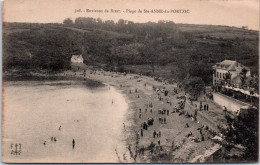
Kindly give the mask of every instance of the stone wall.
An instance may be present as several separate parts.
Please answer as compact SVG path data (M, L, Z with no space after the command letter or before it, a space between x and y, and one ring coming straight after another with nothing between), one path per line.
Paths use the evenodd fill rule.
M251 106L248 104L243 102L230 97L219 93L212 93L213 95L213 101L219 105L223 107L224 106L226 107L228 111L235 112L236 112L243 106Z
M202 124L209 127L210 129L215 131L218 132L219 132L219 130L217 126L217 123L216 123L210 119L207 115L200 111L197 111L197 121L198 121ZM188 101L186 101L184 110L186 114L187 111L190 115L194 116L195 111L195 107L191 105L190 104Z

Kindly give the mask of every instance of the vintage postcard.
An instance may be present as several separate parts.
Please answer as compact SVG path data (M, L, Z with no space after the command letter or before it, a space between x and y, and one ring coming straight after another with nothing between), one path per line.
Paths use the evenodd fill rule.
M259 162L258 133L259 103L259 0L108 0L3 0L2 81L2 161L6 163L242 163Z

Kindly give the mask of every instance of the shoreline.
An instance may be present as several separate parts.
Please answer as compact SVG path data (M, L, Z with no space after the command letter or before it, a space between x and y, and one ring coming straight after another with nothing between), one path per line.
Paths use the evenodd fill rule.
M128 105L126 112L124 116L125 120L124 119L124 124L126 124L128 120L129 119L133 118L132 115L129 115L129 111L132 111L133 102L131 101L124 90L119 88L117 84L113 84L103 81L93 79L95 78L78 77L73 74L71 75L62 75L65 73L55 74L42 74L36 73L30 74L32 73L28 74L20 74L22 75L14 74L8 74L3 76L3 84L6 82L10 82L29 81L63 81L61 80L70 81L68 80L77 81L82 81L81 83L87 87L92 89L97 88L108 86L109 86L113 87L116 91L122 95ZM123 139L122 143L124 144L126 149L129 144L126 144L128 140L128 138L122 137ZM124 153L117 153L115 154L120 154L121 157ZM117 160L121 163L123 161ZM121 124L123 123L118 123Z
M80 71L76 72L68 71L54 75L60 77L64 77L75 80L87 79L95 82L99 82L103 84L112 86L123 95L128 105L128 109L126 113L125 133L124 142L127 153L116 153L120 162L129 163L189 163L197 156L202 154L214 145L208 132L203 130L206 140L199 142L194 142L194 138L198 139L199 135L197 129L202 126L201 124L196 122L191 119L177 113L173 113L173 109L177 106L182 99L178 99L178 96L184 95L184 92L177 88L176 85L159 82L150 77L144 76L140 76L136 74L126 74L102 71L95 71L95 73L91 70L87 68L87 73L85 77ZM141 136L140 130L143 129L139 126L149 118L154 118L154 125L149 126L148 130L143 130L143 136ZM177 94L170 93L166 96L160 92L164 88L169 91L178 90ZM163 109L170 109L170 114L166 115L161 115L156 112ZM167 124L162 124L157 120L161 117L167 119ZM154 131L162 133L161 137L153 137L153 133ZM193 134L191 137L187 137L187 136L191 130ZM189 123L190 128L185 128L185 124ZM151 107L147 106L150 102L154 105ZM159 92L155 91L153 87L158 88ZM160 96L163 100L157 100ZM147 113L144 109L148 109ZM152 108L153 112L149 112ZM122 131L123 129L123 123L122 125ZM194 148L198 148L195 151ZM172 105L169 104L170 101Z
M179 96L185 96L185 92L178 88L176 84L171 84L154 80L154 78L135 74L127 74L102 71L95 71L94 74L90 70L90 74L86 74L88 78L104 82L119 89L128 99L129 108L127 121L128 120L132 121L132 123L127 129L132 133L127 135L126 142L130 156L125 159L126 155L123 155L124 161L122 162L129 163L189 163L194 162L194 159L198 156L202 156L216 144L216 143L211 140L215 135L201 123L193 120L194 119L187 115L188 110L184 109L177 113L173 111L184 100ZM157 121L162 115L158 114L160 109L165 109L165 108L170 110L170 114L166 117L168 122L164 126ZM141 136L140 125L145 121L151 117L155 120L154 124L144 131L143 136ZM153 130L161 130L162 134L161 137L153 138ZM154 113L149 113L148 103L153 103L152 109ZM166 90L170 92L168 96L164 96L163 90ZM189 128L185 128L185 127L188 122L190 126ZM201 136L199 128L203 127ZM144 113L147 105L148 112ZM187 136L190 132L194 133L190 136ZM171 93L176 90L178 93ZM139 109L143 110L139 114ZM157 144L160 140L162 144ZM215 106L212 110L214 111ZM159 99L161 97L161 102Z
M3 75L3 84L4 82L13 81L49 81L66 80L77 80L84 81L84 83L83 84L90 88L104 87L106 85L102 83L104 82L98 81L96 81L92 79L80 77L67 76L63 75L47 74L40 74L36 73L38 74L22 74L20 75L16 74L10 75L12 74Z

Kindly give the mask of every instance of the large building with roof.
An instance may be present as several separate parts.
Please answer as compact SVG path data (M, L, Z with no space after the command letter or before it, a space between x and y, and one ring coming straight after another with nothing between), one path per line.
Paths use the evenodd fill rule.
M247 70L246 75L246 77L249 77L250 75L250 69L247 67L243 65L236 61L229 60L225 60L219 63L216 63L213 67L214 71L213 76L213 85L222 84L220 83L225 83L225 77L226 73L230 73L231 77L229 81L230 81L230 84L234 85L232 86L240 87L241 83L240 74L243 68Z

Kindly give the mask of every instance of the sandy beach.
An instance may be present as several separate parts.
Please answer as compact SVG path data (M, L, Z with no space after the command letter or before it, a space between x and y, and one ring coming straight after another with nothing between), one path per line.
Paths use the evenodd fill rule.
M179 107L180 103L185 101L180 96L185 96L185 92L178 88L177 89L177 84L170 84L163 82L155 81L152 77L142 76L134 74L126 74L101 71L94 71L87 68L85 77L82 70L74 72L72 71L67 71L61 74L68 76L84 77L102 82L111 86L113 86L124 94L129 105L127 113L127 120L123 123L125 139L124 140L128 153L117 153L119 162L162 162L167 163L174 162L178 163L185 162L193 162L198 156L202 156L216 144L211 139L216 135L214 130L209 129L207 125L201 124L206 122L196 121L188 115L176 111ZM213 114L216 115L220 108L210 103L210 107L208 112L200 112L209 116ZM153 120L152 124L148 125L147 129L144 129L144 121L147 124L149 120ZM223 116L218 115L217 119L219 120L223 119ZM163 91L169 91L166 97ZM162 114L164 109L166 113Z

